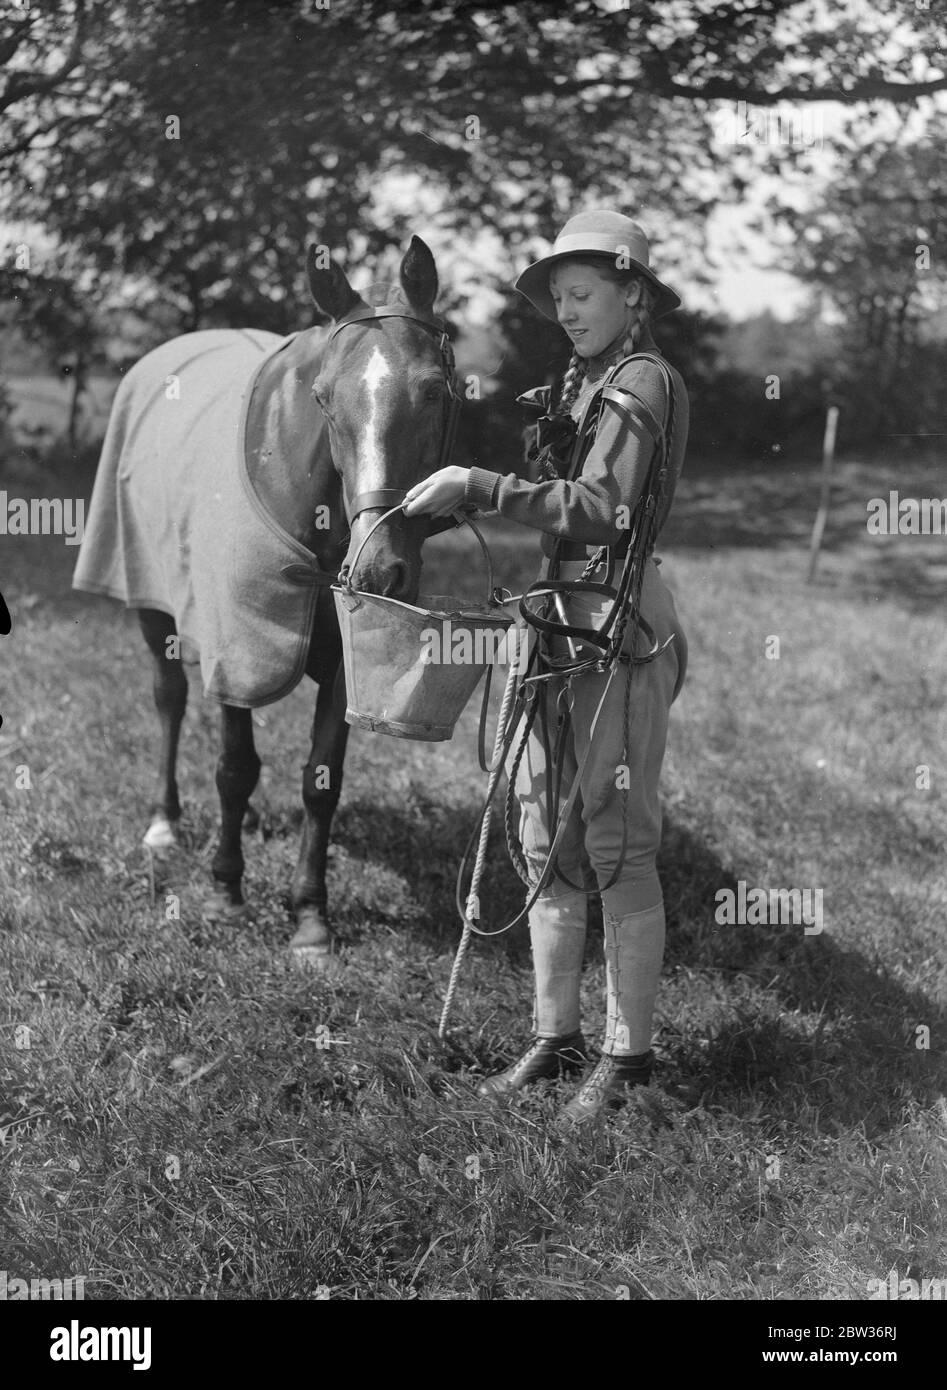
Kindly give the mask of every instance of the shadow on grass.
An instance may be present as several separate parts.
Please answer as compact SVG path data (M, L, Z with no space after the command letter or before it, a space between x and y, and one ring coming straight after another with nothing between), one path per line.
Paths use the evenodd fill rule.
M413 910L404 925L414 938L439 951L448 950L459 937L461 923L455 908L455 884L460 861L479 812L479 803L445 807L414 783L409 807L398 808L361 799L342 804L334 823L334 840L345 847L348 858L360 860L365 874L358 880L366 907L374 907L371 869L380 863L409 882ZM495 929L510 920L523 906L525 890L509 859L504 835L502 802L497 798L488 852L480 887L484 929ZM478 946L504 954L515 964L529 963L529 946L525 925L493 939L478 942ZM360 928L349 926L353 939L358 939Z
M668 909L668 943L665 968L684 967L714 978L751 984L758 1003L735 999L728 1020L707 1039L692 1037L672 1049L671 1079L681 1085L690 1099L742 1109L750 1098L774 1115L809 1106L834 1125L864 1124L867 1136L903 1124L906 1101L929 1107L944 1093L947 1071L939 1052L915 1048L915 1028L926 1024L932 1037L943 1036L947 1013L921 990L906 988L877 961L824 933L805 936L802 925L718 926L714 919L715 894L723 887L736 891L737 880L694 833L668 818L659 863ZM818 1017L813 1030L799 1014Z
M714 919L715 893L726 886L736 891L737 881L701 839L668 816L659 864L669 922L665 972L683 969L705 978L717 997L725 995L725 1018L705 1025L698 1019L667 1041L661 1083L684 1100L741 1112L750 1107L776 1121L814 1109L829 1128L864 1124L867 1136L903 1124L906 1101L929 1107L943 1092L947 1077L938 1053L915 1048L915 1027L926 1025L935 1039L947 1029L947 1013L920 990L908 989L865 953L841 944L827 933L806 936L801 925L718 927ZM405 933L405 950L414 943L443 952L457 941L461 927L453 908L454 877L475 811L446 808L415 790L410 807L400 809L360 800L340 810L335 837L360 869L355 896L374 921L372 874L379 865L407 881L414 910L399 913L393 925ZM494 831L481 890L485 926L499 925L521 908L525 892L509 861L501 829ZM528 929L522 924L500 938L476 941L477 953L499 953L522 970L530 968ZM372 931L363 909L349 916L342 935L354 946ZM601 958L600 913L593 899L586 960Z

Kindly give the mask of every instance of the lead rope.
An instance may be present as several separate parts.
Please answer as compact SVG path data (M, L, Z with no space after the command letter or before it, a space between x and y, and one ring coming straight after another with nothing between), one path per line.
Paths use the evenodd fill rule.
M479 896L479 885L485 862L493 812L493 797L504 767L504 748L507 726L516 693L519 663L515 659L510 666L498 720L486 799L486 808L482 822L477 853L466 903L464 925L461 938L455 955L438 1027L438 1038L444 1038L464 959L472 936L474 925L480 919Z

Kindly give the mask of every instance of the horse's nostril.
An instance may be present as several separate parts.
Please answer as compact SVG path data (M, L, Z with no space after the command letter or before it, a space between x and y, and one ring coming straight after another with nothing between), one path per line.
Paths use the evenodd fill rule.
M388 581L384 592L386 596L399 599L403 598L408 586L408 572L407 565L402 562L396 562L390 566Z

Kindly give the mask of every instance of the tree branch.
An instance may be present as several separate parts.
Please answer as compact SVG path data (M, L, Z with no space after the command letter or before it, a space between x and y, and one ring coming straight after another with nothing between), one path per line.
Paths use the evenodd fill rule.
M922 97L947 89L947 75L924 82L899 82L878 78L866 78L855 81L850 87L828 86L813 88L802 88L792 85L769 91L743 85L737 79L713 78L701 87L677 83L672 80L657 90L659 95L706 99L738 99L760 106L770 105L783 101L833 101L846 104L881 99L896 102L912 102Z
M714 77L701 85L677 82L669 75L659 78L651 71L644 80L625 79L625 88L620 90L616 81L604 76L554 84L556 94L578 94L591 88L611 86L614 98L629 97L644 90L658 96L705 100L742 100L757 106L773 105L782 101L812 102L819 101L833 101L846 104L881 99L897 102L911 102L947 89L947 75L924 82L899 82L878 78L866 78L855 81L851 86L800 87L793 84L770 91L743 83L739 78Z
M15 71L10 74L3 90L0 94L0 111L27 97L43 94L52 90L72 71L78 66L82 56L81 48L84 35L86 20L85 0L75 0L75 27L68 50L60 66L52 72L47 74L27 71Z
M0 66L5 65L14 55L29 32L32 25L33 12L28 11L26 17L0 41Z
M24 133L18 140L11 144L0 146L0 168L11 159L39 148L48 148L48 146L37 146L35 142L45 136L55 134L58 142L74 131L94 124L102 120L108 109L100 110L78 113L68 118L55 117L46 125L34 126Z

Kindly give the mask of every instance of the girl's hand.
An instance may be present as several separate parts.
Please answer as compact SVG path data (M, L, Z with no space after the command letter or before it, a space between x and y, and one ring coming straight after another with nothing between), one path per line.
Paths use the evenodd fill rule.
M445 517L453 513L463 503L470 469L458 466L449 466L438 470L407 491L404 509L406 517L428 512L436 517Z

